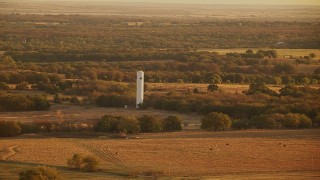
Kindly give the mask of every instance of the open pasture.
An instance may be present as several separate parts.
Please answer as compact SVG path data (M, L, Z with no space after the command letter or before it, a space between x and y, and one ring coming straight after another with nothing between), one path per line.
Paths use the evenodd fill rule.
M66 171L66 159L72 156L73 153L89 154L98 157L101 163L101 171L92 176L104 175L106 179L111 173L115 179L114 174L123 175L127 174L136 175L142 174L146 172L160 172L164 175L170 177L179 177L183 176L200 177L208 177L217 176L226 177L231 176L235 178L251 176L264 178L273 177L280 177L287 173L292 173L302 177L319 177L320 165L320 159L319 130L263 130L252 130L248 131L216 132L188 132L151 134L145 134L135 135L133 139L107 139L102 137L94 139L83 139L67 138L63 139L53 138L46 138L27 136L22 136L15 138L6 138L0 139L0 166L9 162L17 166L26 164L33 165L44 164L57 167L62 170L63 174L68 177L72 175ZM10 174L10 170L1 167L0 176L5 173ZM72 177L76 177L77 173L73 173Z

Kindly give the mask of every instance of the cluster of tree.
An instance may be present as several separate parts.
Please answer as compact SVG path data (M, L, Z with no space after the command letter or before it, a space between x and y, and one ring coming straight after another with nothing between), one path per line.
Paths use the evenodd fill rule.
M48 110L50 106L50 104L45 96L36 95L32 96L26 95L16 94L12 94L0 92L0 112L3 111L25 111L44 110Z
M266 50L268 51L262 50L258 50L255 54L252 49L251 51L250 49L245 52L247 53L227 53L226 55L227 57L242 58L259 58L257 59L266 57L269 58L277 58L278 56L278 54L276 50Z
M9 121L0 121L0 136L3 137L7 137L16 136L20 134L21 134L21 128L17 122Z
M85 157L80 154L76 154L78 153L74 154L72 158L68 159L67 162L68 166L73 169L82 170L90 172L93 172L98 171L98 167L99 163L98 159L92 156L85 156Z
M254 116L267 113L273 114L274 113L281 113L285 114L290 113L306 114L310 119L314 120L319 112L319 104L317 103L320 93L318 89L307 87L300 87L296 88L293 86L287 86L281 89L279 94L268 88L265 84L261 83L262 84L255 84L251 85L249 90L245 92L247 94L230 94L227 96L222 92L208 92L194 93L190 92L174 93L153 93L147 94L141 107L144 108L153 108L162 110L177 111L187 113L195 112L199 114L207 114L211 112L217 112L226 114L236 119L249 119Z
M305 95L319 95L320 93L320 89L313 88L308 86L299 87L292 85L287 85L279 90L281 94L277 94L274 90L269 89L265 83L255 83L257 84L252 84L250 85L248 90L243 92L247 95L251 95L255 94L260 93L266 94L272 96L287 96L296 97L301 97Z
M138 51L142 49L147 54L155 49L200 49L204 48L265 47L271 46L275 43L274 39L279 39L279 30L282 34L281 40L285 42L288 48L318 48L316 32L315 34L313 29L318 29L319 25L315 23L293 22L281 22L282 26L277 25L273 22L256 21L252 22L244 21L216 21L216 20L180 19L174 23L170 20L159 18L139 17L138 21L149 22L139 27L139 32L136 26L128 26L127 23L133 20L128 17L120 17L116 21L109 17L93 16L83 16L65 15L64 19L61 18L62 15L56 15L48 17L44 15L32 15L33 18L31 21L29 15L9 15L1 14L0 19L4 22L0 31L1 50L10 51L17 54L18 60L36 59L43 60L43 59L56 61L61 60L84 59L102 59L106 57L99 54L111 54L109 57L115 56L117 58L128 59L132 56L134 51ZM22 51L29 51L29 54L37 54L30 57L28 54L18 55ZM34 19L44 20L39 24ZM141 53L139 59L141 59L145 56ZM165 29L161 24L168 24ZM130 51L130 53L120 51ZM157 54L166 54L161 52ZM54 21L55 25L51 25Z
M21 90L28 89L27 83L32 85L32 90L39 90L54 94L58 92L70 91L69 94L76 94L72 91L78 91L77 88L83 88L86 94L90 91L91 87L86 90L86 86L94 85L89 81L95 81L99 80L106 81L129 82L135 82L135 69L143 69L146 73L145 80L148 82L168 82L191 83L213 83L217 84L222 83L253 83L264 82L268 84L317 84L320 79L319 73L311 74L295 74L297 68L291 63L280 63L274 62L271 64L268 60L250 59L227 59L220 56L215 53L201 52L186 52L179 55L182 59L186 59L186 62L170 61L136 62L114 63L94 62L51 63L47 64L19 63L16 68L22 70L18 72L10 71L0 72L0 80L8 84L19 84L16 89ZM70 79L67 82L63 77ZM83 82L89 85L80 85ZM4 56L10 58L12 57Z
M176 116L169 116L166 118L162 120L156 118L152 116L148 116L146 115L140 118L129 117L117 116L106 115L101 118L101 120L97 122L95 127L95 131L99 132L116 133L130 133L149 132L153 132L170 131L168 132L178 131L182 130L181 124L181 120Z
M275 114L264 114L256 116L253 117L248 120L236 120L233 124L233 128L238 129L256 128L267 129L279 129L283 128L292 129L305 128L309 128L313 126L318 127L319 125L319 116L316 117L314 121L312 121L309 117L304 114L294 113L283 114L277 113L273 113Z

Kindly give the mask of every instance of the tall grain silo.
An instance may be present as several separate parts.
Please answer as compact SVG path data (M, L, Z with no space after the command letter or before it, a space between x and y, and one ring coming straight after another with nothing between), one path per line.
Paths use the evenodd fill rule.
M144 91L144 72L142 71L137 71L137 84L136 99L136 107L139 108L139 105L143 103Z

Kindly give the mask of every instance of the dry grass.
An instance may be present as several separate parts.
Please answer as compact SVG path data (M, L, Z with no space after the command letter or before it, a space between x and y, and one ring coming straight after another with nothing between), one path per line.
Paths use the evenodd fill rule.
M164 92L168 92L172 91L177 92L184 92L188 91L192 92L194 88L196 88L201 92L207 92L207 88L209 84L204 84L186 83L148 83L149 93L157 91ZM249 85L247 84L218 84L220 91L226 93L230 93L234 94L237 93L241 94L244 91L249 89ZM277 92L279 92L279 90L284 86L270 85L268 87Z
M311 53L315 53L317 59L319 58L320 54L320 50L318 49L276 49L277 53L278 53L279 57L289 56L293 56L295 58L302 56L302 57L307 56ZM247 51L245 50L252 49L253 51L264 50L269 50L270 48L269 49L265 48L238 48L234 49L212 49L209 51L217 52L222 55L224 55L227 53L233 52L244 53ZM207 49L206 51L208 51Z
M34 139L0 139L0 149L15 146L15 154L6 159L12 161L44 164L62 166L66 166L66 159L72 156L73 153L90 154L99 158L101 162L101 168L109 172L122 173L137 174L145 172L160 172L169 176L211 176L219 174L264 173L297 172L305 172L309 171L320 172L320 155L319 130L296 130L294 131L282 130L280 131L245 131L212 133L208 132L187 132L168 134L141 135L139 139L126 139L122 140L102 139L58 139L54 138Z

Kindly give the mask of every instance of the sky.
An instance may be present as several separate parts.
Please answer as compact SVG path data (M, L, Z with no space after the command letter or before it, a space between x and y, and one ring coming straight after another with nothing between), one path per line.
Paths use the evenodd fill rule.
M320 5L320 0L35 0L38 1L86 1L91 2L89 1L112 2L139 2L160 3L177 3L196 4L240 4L261 5L265 4L270 5Z

